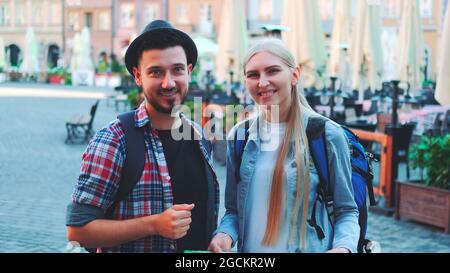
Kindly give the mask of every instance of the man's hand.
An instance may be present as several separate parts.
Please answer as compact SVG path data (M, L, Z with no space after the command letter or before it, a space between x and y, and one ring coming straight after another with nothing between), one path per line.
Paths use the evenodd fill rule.
M231 249L232 242L232 238L227 234L223 233L219 233L215 235L211 241L209 246L208 249L216 253L218 253L228 251Z
M179 205L175 205L161 213L156 221L156 228L157 234L166 238L171 239L178 239L184 237L189 229L192 221L191 216L191 211L194 207L194 204L183 204Z

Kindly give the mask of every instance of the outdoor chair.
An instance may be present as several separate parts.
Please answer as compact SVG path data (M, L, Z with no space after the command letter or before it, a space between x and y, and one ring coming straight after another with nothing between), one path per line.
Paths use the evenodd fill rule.
M399 141L397 141L397 158L399 163L404 162L402 163L406 163L406 168L407 180L409 181L410 174L409 161L409 148L411 141L413 132L415 128L416 124L417 123L408 123L402 125L399 134L395 137L398 137Z
M410 176L409 159L409 148L414 130L417 124L418 123L412 122L410 123L402 124L396 132L395 138L397 139L397 157L398 163L406 163L406 174L408 181ZM381 154L381 148L377 142L375 146L372 151L375 159L380 160ZM388 122L383 125L382 131L379 132L385 133L385 125L391 122Z
M389 113L377 113L377 131L383 134L385 134L385 129L386 125L392 123L392 115Z
M71 143L75 143L76 141L80 141L83 143L87 143L94 134L92 127L93 122L99 102L99 100L98 99L94 105L91 108L89 116L79 116L73 119L69 122L66 122L67 136L65 142L66 144Z
M358 118L356 114L356 112L355 108L350 107L345 109L345 122L356 122Z
M424 135L426 135L430 137L437 136L441 135L442 131L441 131L444 126L442 118L443 113L431 113L426 116L424 122L423 126L424 128Z
M376 100L371 100L370 109L366 112L362 113L365 115L370 115L374 114L378 112L378 101Z
M115 94L114 93L109 95L108 98L107 104L109 107L109 100L113 100L114 102L115 107L116 111L120 111L119 106L121 103L123 107L123 111L125 111L129 109L130 108L130 104L128 98L128 94L129 92L139 88L141 88L136 85L134 78L130 75L125 75L127 76L122 76L121 81L121 85L114 88Z

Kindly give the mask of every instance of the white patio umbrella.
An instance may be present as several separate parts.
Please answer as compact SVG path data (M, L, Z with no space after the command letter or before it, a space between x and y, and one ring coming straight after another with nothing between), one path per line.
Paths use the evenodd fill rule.
M210 39L203 37L195 37L197 38L193 38L193 40L196 45L198 51L199 57L206 56L214 55L216 54L218 50L218 46L215 42Z
M88 27L84 27L81 33L79 43L80 41L79 54L76 56L78 57L77 64L77 68L79 69L88 70L92 70L94 69L94 65L91 56L91 42L89 29Z
M81 44L81 40L80 33L76 32L72 41L72 51L70 63L70 69L72 72L76 70L78 66L77 62L79 58L78 56L80 53Z
M283 4L283 14L282 25L291 29L282 33L282 39L292 51L302 70L302 74L305 80L305 87L315 86L320 89L323 85L323 74L325 73L326 63L325 42L323 29L318 8L316 1L306 0L285 0Z
M2 37L0 37L0 69L1 67L4 71L6 64L6 53L5 48L4 41Z
M224 0L222 10L220 29L218 33L218 51L216 59L216 76L219 81L229 80L229 71L234 72L233 81L242 79L243 75L243 62L248 46L248 36L245 12L245 3L241 0Z
M20 67L20 71L24 73L29 74L37 73L39 72L38 53L38 46L33 28L29 27L27 30L25 40L25 45L24 50L23 61Z
M85 26L81 32L82 33L77 33L74 38L73 42L73 46L71 62L72 84L76 86L77 85L85 85L90 86L94 85L94 80L95 74L94 65L91 56L91 46L89 29Z
M379 4L366 1L357 1L357 14L352 33L350 52L352 68L352 88L355 90L359 90L360 95L359 99L362 100L363 91L368 87L373 91L380 90L382 86L383 70L383 56L381 38L381 12Z
M411 84L411 89L414 93L415 88L421 85L423 79L422 70L425 65L425 56L424 52L425 50L422 23L421 25L419 0L409 0L403 2L401 20L396 51L397 60L396 61L396 78L403 82L407 82Z
M440 63L437 71L437 83L435 93L435 97L437 101L443 105L450 106L450 77L449 79L450 71L450 8L447 8L445 20L441 38L440 43L439 59Z
M198 52L198 63L196 67L199 72L196 79L198 81L200 81L200 84L206 83L209 79L207 77L209 77L210 73L214 71L216 55L218 51L218 47L216 43L210 39L203 37L197 37L192 39L196 45ZM194 75L193 78L194 80Z
M333 26L332 38L330 48L331 53L330 56L330 60L328 66L328 72L330 76L339 76L345 71L340 71L341 65L343 61L345 62L346 55L343 49L348 48L350 41L350 10L349 8L350 4L349 0L336 0L336 9L335 18Z

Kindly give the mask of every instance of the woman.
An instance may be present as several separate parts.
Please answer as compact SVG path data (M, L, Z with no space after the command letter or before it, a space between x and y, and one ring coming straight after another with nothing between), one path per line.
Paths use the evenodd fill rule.
M310 155L306 133L306 128L309 118L318 115L311 109L302 93L297 87L301 72L289 50L279 39L268 39L259 43L249 51L244 62L244 78L245 86L258 106L262 109L257 117L249 121L248 136L244 151L240 160L234 152L236 130L243 127L243 123L235 125L229 134L227 142L227 181L225 197L226 212L208 248L215 252L229 251L234 244L238 241L238 252L355 252L359 236L358 211L354 201L351 180L350 156L347 139L339 125L328 120L325 126L325 132L331 184L333 189L335 217L332 224L329 219L325 205L318 201L316 212L316 218L326 237L319 240L316 231L308 222L311 216L319 179Z

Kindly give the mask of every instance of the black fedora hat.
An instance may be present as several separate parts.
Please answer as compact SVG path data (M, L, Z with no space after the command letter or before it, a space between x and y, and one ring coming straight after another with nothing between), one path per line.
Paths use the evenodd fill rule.
M179 30L174 28L171 24L163 20L156 20L151 22L147 25L142 33L132 41L127 50L125 56L125 61L126 67L129 73L134 77L132 68L137 67L138 63L138 59L141 53L140 50L141 45L146 41L154 39L160 39L165 36L171 36L176 35L181 41L180 45L184 48L187 58L187 63L192 65L194 67L197 61L198 52L195 44L193 40L185 33Z

